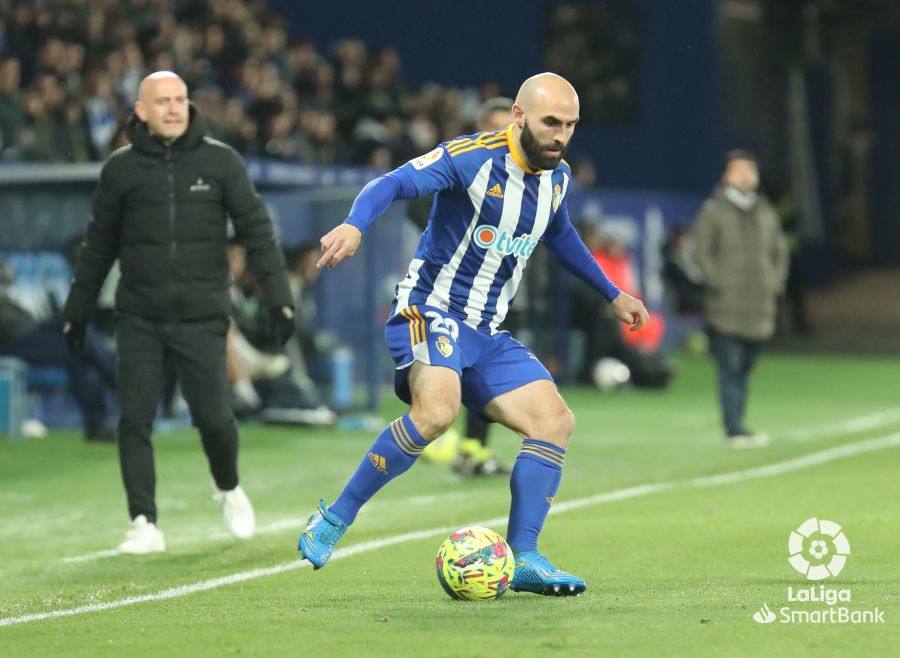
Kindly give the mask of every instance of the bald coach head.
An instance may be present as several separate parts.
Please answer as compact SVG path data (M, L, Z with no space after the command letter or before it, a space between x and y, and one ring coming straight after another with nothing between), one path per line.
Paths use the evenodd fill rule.
M524 81L519 90L512 109L515 135L529 165L536 169L553 169L560 163L574 131L574 127L579 119L579 99L574 87L562 77L554 73L546 72L531 77Z
M187 130L189 122L189 107L187 87L183 80L175 73L168 71L159 71L146 76L140 84L138 98L135 104L135 113L139 119L147 124L149 133L156 136L167 145L170 145Z

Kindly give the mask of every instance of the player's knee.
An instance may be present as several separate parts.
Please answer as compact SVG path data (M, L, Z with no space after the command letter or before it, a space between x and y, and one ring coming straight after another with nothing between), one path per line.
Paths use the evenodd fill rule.
M564 406L558 420L558 426L557 430L560 436L564 437L566 443L574 431L576 424L576 420L573 412L568 407Z
M575 417L566 405L561 404L549 412L544 413L534 418L532 423L533 429L531 436L538 439L548 441L566 448L569 439L575 428Z
M409 415L419 433L428 441L433 441L447 431L453 424L460 411L460 401L448 400L433 400L425 403L414 404Z

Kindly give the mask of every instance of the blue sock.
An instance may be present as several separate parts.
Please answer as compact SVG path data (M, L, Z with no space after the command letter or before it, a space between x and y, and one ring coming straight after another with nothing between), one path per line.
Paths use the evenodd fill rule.
M328 508L349 526L355 519L360 508L379 490L388 482L403 473L413 465L428 443L419 433L406 413L400 418L396 419L380 434L334 504Z
M510 478L511 502L507 538L508 544L517 552L536 550L538 537L560 483L565 453L565 449L548 442L527 438L523 442Z

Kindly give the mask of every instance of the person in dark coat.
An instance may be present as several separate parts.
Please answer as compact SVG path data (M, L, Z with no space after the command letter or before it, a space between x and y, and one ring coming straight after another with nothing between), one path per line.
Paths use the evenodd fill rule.
M80 248L74 279L63 313L67 341L72 352L81 352L87 324L104 280L115 259L119 257L122 276L116 292L117 392L120 410L118 441L121 467L132 523L119 550L126 553L147 553L165 550L163 535L156 524L155 475L151 431L164 382L167 362L173 365L207 457L228 528L236 537L250 537L255 527L253 508L238 482L237 461L238 438L235 420L230 408L224 342L229 324L229 279L226 246L227 221L231 219L237 239L246 247L249 264L262 284L274 338L284 344L293 330L293 308L283 258L264 204L253 187L240 156L232 148L207 136L203 118L189 102L185 82L173 72L159 71L144 79L126 130L131 144L113 152L102 168L85 241Z
M777 296L783 293L788 270L788 249L779 218L766 198L758 192L759 174L755 157L747 151L736 150L728 153L721 183L702 206L694 228L697 261L703 271L705 282L704 316L710 340L710 349L716 364L722 417L728 444L736 448L760 447L768 442L766 435L749 430L743 423L750 375L764 342L774 334Z

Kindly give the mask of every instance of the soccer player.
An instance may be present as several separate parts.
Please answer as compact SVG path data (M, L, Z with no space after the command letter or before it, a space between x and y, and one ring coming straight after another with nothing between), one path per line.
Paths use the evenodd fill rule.
M438 462L455 458L453 466L455 472L464 477L475 476L503 476L511 474L509 467L501 461L488 446L490 425L480 414L468 412L464 422L465 432L463 440L459 442L458 434L452 426L442 437L431 443L422 454L422 459ZM480 132L504 130L510 123L514 100L506 97L495 97L486 100L478 110L476 128ZM407 208L409 216L419 229L424 231L427 227L433 200L431 194L419 198ZM508 325L513 324L514 316L508 320Z
M453 139L364 186L346 221L321 238L323 253L318 265L332 268L355 253L369 224L393 201L438 192L429 222L405 278L397 285L393 311L386 325L386 344L396 364L395 388L399 397L411 405L409 412L394 421L379 435L336 501L329 507L323 499L300 536L298 549L317 569L326 565L337 543L364 504L384 485L410 468L427 445L452 425L462 405L519 433L524 439L510 478L511 500L507 539L517 558L512 590L550 595L576 595L587 589L584 580L557 568L538 551L537 540L560 482L566 451L575 421L548 372L532 352L499 328L511 304L529 256L542 241L565 268L594 287L612 306L617 316L637 331L649 317L641 301L619 291L602 272L570 223L565 200L573 176L563 157L579 117L579 98L571 85L557 74L543 73L525 80L518 93L508 128Z
M465 434L454 464L454 470L462 476L479 475L508 475L510 471L507 465L501 462L488 446L490 426L479 413L467 412L465 423ZM485 101L479 111L477 129L482 132L504 130L509 123L514 100L504 97L495 97Z

